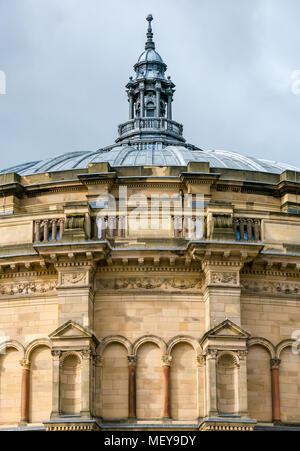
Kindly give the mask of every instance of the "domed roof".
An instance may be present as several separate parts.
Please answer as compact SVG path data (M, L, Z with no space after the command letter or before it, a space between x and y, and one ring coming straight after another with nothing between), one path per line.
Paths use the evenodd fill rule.
M18 165L1 171L0 174L15 172L21 175L29 175L48 172L82 169L87 168L90 163L108 162L112 167L139 166L185 166L190 162L208 162L212 168L223 168L264 172L279 174L286 170L291 170L300 172L300 169L291 165L267 160L248 157L232 152L220 150L195 150L179 145L177 146L173 145L163 148L154 143L144 144L140 143L136 146L116 146L91 152L86 151L67 153L55 158Z
M164 64L163 60L159 54L153 49L148 49L144 51L140 56L137 63L140 64L138 63L156 62L160 62L158 63Z

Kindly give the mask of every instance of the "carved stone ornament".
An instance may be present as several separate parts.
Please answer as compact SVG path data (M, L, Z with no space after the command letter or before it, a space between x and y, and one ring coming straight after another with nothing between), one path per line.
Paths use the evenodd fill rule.
M197 366L200 367L206 366L205 365L206 361L205 360L205 355L198 355L197 358Z
M0 285L0 296L9 296L30 295L36 295L54 292L57 286L56 281L39 282L31 281L22 281L22 282L6 284Z
M150 290L174 290L178 291L191 290L200 290L202 286L202 282L199 278L195 279L167 278L152 278L147 277L143 278L124 278L98 279L96 284L97 290L133 290L137 289Z
M274 369L279 370L281 362L281 360L279 359L271 359L271 369Z
M292 282L279 282L271 281L243 279L241 282L242 288L242 292L249 293L261 293L274 295L281 296L299 296L300 292L300 284Z
M172 357L168 355L164 355L163 357L162 355L162 365L165 366L171 366L172 358Z
M69 286L84 285L88 284L89 280L88 273L87 271L75 272L65 272L61 274L61 285L64 286Z
M87 349L80 350L82 351L80 352L83 359L86 360L90 359L93 355L93 351L92 350L87 348Z
M29 360L28 359L24 359L20 361L20 366L21 364L22 369L30 370L30 366L31 364Z
M215 284L216 285L220 284L225 285L237 285L238 283L238 276L236 272L211 272L211 284Z
M206 352L206 358L211 359L216 359L218 355L218 350L212 349L208 349Z
M131 366L136 366L137 361L137 357L133 355L129 355L131 356L128 356L128 365Z
M62 351L58 350L52 350L51 353L52 357L55 358L59 359L61 357L62 353Z

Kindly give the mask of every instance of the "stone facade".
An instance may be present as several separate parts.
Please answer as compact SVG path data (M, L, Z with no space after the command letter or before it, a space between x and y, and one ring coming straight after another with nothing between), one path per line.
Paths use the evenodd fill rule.
M158 165L147 163L153 152L165 152L165 146L176 142L183 146L182 127L172 121L173 82L164 78L166 66L154 49L150 15L146 49L135 68L138 77L129 83L130 122L120 125L118 142L126 142L127 155L145 145L144 164L135 166L92 161L83 168L43 172L33 174L10 172L0 176L0 429L44 429L48 431L86 431L131 429L136 430L188 430L210 431L268 429L300 426L300 359L297 342L300 325L300 172L286 170L280 174L256 171L211 167L208 162L185 161L181 153L180 164ZM168 210L156 209L152 216L158 227L150 227L145 204L139 205L139 221L144 223L138 230L132 217L133 205L123 206L120 189L127 190L128 197L139 193L145 203L154 195L162 199L176 197L181 207L187 195L201 196L202 204L201 215L194 201L184 218L177 202ZM115 199L118 215L108 206L104 216L99 214L109 194ZM150 78L156 69L161 80L154 85ZM146 108L149 114L147 121L142 116ZM172 151L177 155L184 150L178 148ZM113 147L105 152L108 158ZM128 132L136 147L128 139Z
M286 189L282 198L278 197L277 187L271 194L267 175L253 173L253 181L238 181L239 186L251 188L251 194L234 191L236 171L228 172L212 182L210 172L193 172L193 181L200 182L191 186L188 166L184 172L179 169L172 193L195 191L209 199L203 212L207 224L212 209L215 217L230 208L232 215L231 238L210 239L208 226L202 241L176 237L172 224L162 246L159 232L148 229L144 241L125 230L124 235L97 239L88 230L96 213L89 206L90 199L107 191L106 183L86 183L82 174L70 184L68 173L53 174L51 183L41 191L41 182L49 178L48 174L19 178L23 196L11 191L12 201L19 208L14 214L0 217L0 225L4 236L18 232L15 243L1 244L0 309L1 350L0 419L1 427L44 427L48 429L93 430L129 423L144 428L148 425L179 424L203 430L252 429L255 425L300 424L299 361L293 335L300 327L299 301L300 285L300 235L295 235L293 245L289 244L290 232L300 226L300 217L283 211L281 202L294 199L294 192L288 193L291 174L284 174ZM52 222L57 219L66 224L69 216L81 213L83 218L74 229L66 227L56 241L46 234L37 241L36 223ZM235 217L258 220L260 240L240 240L234 229ZM148 193L149 185L158 192L165 193L165 182L153 166L151 181L135 182L129 179L130 187ZM116 193L122 170L106 167L108 180L112 172L117 173L108 191ZM103 165L98 168L90 166L85 173L101 173L101 182L105 178ZM281 231L286 220L287 236L283 241ZM219 184L229 187L220 197Z

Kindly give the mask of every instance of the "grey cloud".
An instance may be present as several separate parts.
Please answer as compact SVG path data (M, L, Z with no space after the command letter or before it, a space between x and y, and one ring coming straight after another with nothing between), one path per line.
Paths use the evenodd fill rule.
M299 50L300 34L298 23L300 4L298 0L154 0L150 3L144 0L10 0L0 0L0 69L7 73L7 95L0 97L0 143L2 168L31 160L43 159L71 151L92 150L111 144L115 140L118 123L127 120L128 108L124 86L132 72L132 68L144 46L146 26L145 17L150 11L155 19L153 24L157 49L167 64L177 88L174 104L174 119L184 123L186 140L201 147L231 150L247 155L287 162L300 167L299 143L300 95L296 96L291 93L291 72L300 68Z

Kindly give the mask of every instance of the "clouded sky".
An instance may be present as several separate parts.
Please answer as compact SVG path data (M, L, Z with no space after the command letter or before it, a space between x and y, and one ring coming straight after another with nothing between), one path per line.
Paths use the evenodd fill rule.
M0 96L0 152L2 169L19 163L47 158L71 151L94 150L112 144L117 134L117 125L128 120L128 105L124 87L144 46L146 29L145 18L149 12L154 16L153 29L157 49L168 66L168 71L176 85L173 119L183 123L187 141L204 149L221 149L239 152L246 155L286 162L300 167L300 94L294 94L300 87L292 78L292 73L300 68L300 0L150 0L0 0L0 69L6 73L7 93Z

